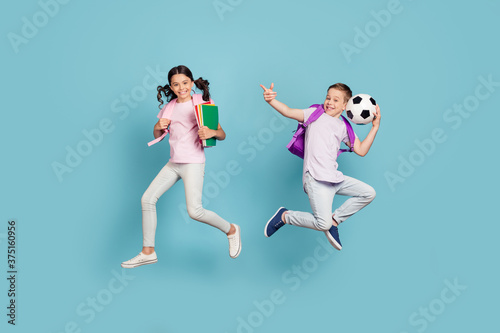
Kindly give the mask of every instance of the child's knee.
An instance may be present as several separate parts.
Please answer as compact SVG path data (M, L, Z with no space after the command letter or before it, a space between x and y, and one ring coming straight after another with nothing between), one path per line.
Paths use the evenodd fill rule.
M158 198L154 196L150 195L146 192L145 192L141 198L141 204L143 208L153 206L155 206L158 200Z
M327 217L317 217L316 220L316 226L318 230L323 231L327 231L332 227L333 223L331 214Z
M376 196L376 192L373 187L370 186L368 190L367 189L366 197L368 201L369 199L369 203L370 202L374 200Z
M189 217L193 219L198 221L203 217L204 211L203 207L200 205L198 206L189 206L188 205L187 210Z

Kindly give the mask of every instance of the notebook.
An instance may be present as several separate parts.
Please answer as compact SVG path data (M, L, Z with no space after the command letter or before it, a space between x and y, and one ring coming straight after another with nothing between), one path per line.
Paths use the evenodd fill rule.
M195 106L195 114L196 118L199 128L206 126L211 129L216 130L218 127L219 122L218 117L218 107L213 104L205 103L203 104L199 104ZM211 138L206 140L202 140L203 147L211 147L216 146L216 138Z

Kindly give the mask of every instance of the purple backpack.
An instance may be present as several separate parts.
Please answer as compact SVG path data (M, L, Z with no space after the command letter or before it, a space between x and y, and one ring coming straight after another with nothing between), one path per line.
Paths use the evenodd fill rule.
M305 136L305 130L307 126L318 119L324 112L323 105L317 104L310 106L310 108L316 107L316 109L310 116L305 123L299 123L296 131L292 139L287 146L288 150L293 154L303 159L304 158ZM340 149L337 155L337 157L342 153L347 151L352 152L354 144L355 138L354 132L350 123L345 117L341 115L342 118L346 126L349 139L351 145L351 149Z

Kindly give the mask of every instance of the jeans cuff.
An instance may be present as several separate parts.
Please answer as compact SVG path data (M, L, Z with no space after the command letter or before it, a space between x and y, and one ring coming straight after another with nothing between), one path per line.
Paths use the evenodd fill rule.
M337 223L339 226L344 220L340 218L338 218L337 210L333 213L332 217L332 221L334 219Z

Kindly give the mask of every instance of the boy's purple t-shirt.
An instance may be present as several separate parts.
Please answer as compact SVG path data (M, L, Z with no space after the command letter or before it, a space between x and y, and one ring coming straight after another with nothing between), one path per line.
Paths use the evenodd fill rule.
M337 154L340 148L341 142L348 143L349 139L346 126L344 122L341 118L335 118L324 113L315 121L308 125L305 134L305 149L303 169L303 177L308 170L314 179L333 183L338 183L344 181L344 176L342 172L338 171ZM304 123L315 110L315 108L304 109Z

